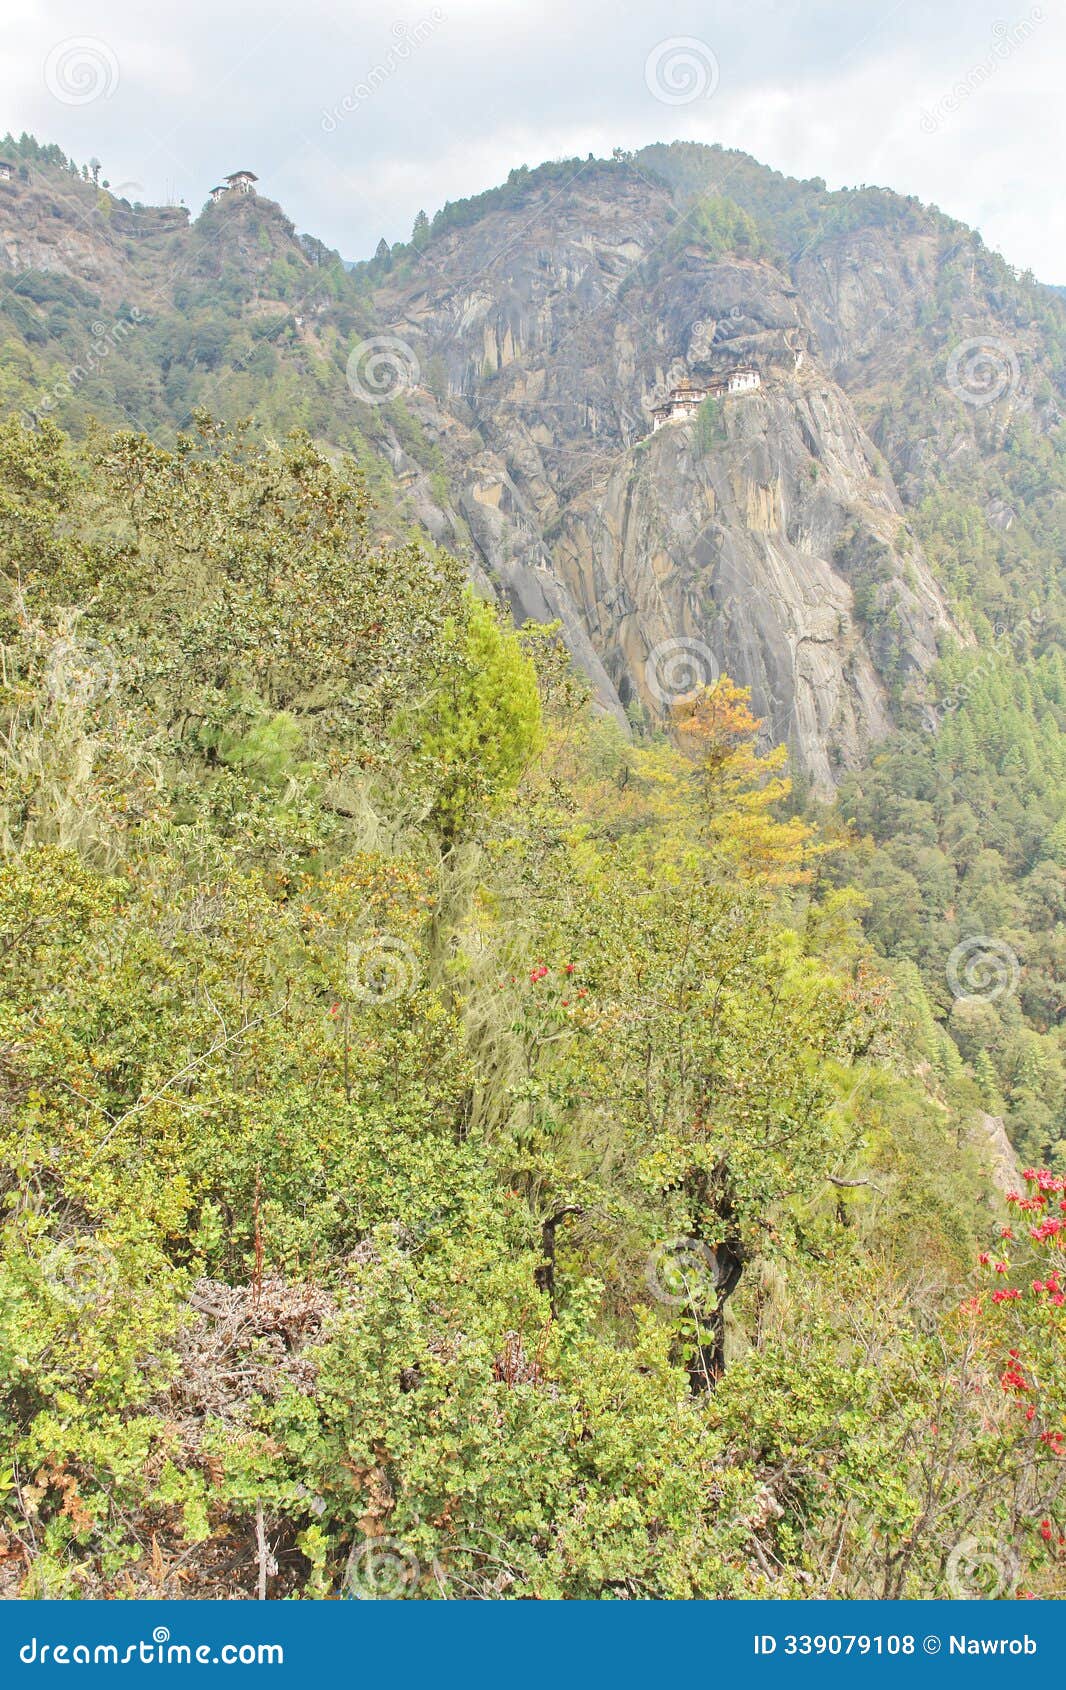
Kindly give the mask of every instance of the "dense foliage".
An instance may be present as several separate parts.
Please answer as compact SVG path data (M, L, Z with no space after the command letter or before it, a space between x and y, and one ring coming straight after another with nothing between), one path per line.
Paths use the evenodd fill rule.
M968 1282L1003 1221L966 1139L967 1113L935 1075L936 1027L920 985L893 994L859 931L856 897L824 876L835 839L788 815L781 753L762 757L744 693L725 679L679 712L676 745L633 746L590 709L552 628L512 632L432 547L376 545L360 478L300 437L263 446L203 419L169 451L128 433L74 451L49 424L0 436L3 680L0 722L3 1266L0 1281L2 1564L26 1596L113 1593L603 1597L946 1593L983 1578L1000 1594L1055 1588L1059 1526L1056 1382L1027 1422Z
M4 148L49 237L55 186L143 287L137 301L111 299L60 271L22 270L0 304L0 400L26 420L0 432L0 1225L0 1588L29 1595L776 1596L1063 1594L1062 1180L1066 1142L1066 778L1062 576L1064 310L946 217L874 187L836 193L769 172L742 153L683 144L515 171L504 186L416 220L411 239L354 271L256 197L199 217L137 205L52 147L7 137ZM439 506L450 499L443 451L398 397L355 407L344 372L350 345L374 330L373 286L405 279L433 243L494 210L547 204L571 180L605 192L638 176L674 194L669 236L647 264L832 261L851 235L885 231L920 248L903 353L847 377L956 618L958 643L923 686L905 668L873 557L838 556L900 725L829 810L796 791L729 677L683 701L667 735L632 744L590 708L554 628L514 630L466 588L461 563L419 537L394 466L428 470ZM1026 356L1026 403L968 407L945 389L944 367L977 293ZM1032 1166L1004 1208L991 1177L996 1117ZM709 401L697 420L702 450L722 443L722 408Z

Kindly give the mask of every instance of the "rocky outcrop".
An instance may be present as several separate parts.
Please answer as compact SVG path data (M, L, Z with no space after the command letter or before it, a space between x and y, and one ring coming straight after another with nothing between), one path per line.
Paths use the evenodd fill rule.
M1021 1183L1018 1160L1005 1128L1002 1117L978 1110L971 1132L971 1141L981 1161L982 1167L993 1187L1004 1195L1018 1188Z
M1010 271L963 226L881 189L831 194L822 182L790 182L740 154L690 144L515 173L504 187L444 211L414 244L350 275L320 243L298 238L279 207L255 195L206 209L190 227L181 209L131 207L55 163L32 159L17 183L0 184L0 267L37 277L8 291L5 313L34 367L43 346L60 346L63 365L94 371L68 427L103 401L107 421L136 403L141 426L184 426L197 404L230 419L250 413L276 434L298 421L328 446L360 454L372 480L382 529L394 538L415 526L466 558L473 579L521 618L557 619L606 710L666 719L676 689L724 670L751 689L768 738L790 740L796 766L826 791L926 694L925 678L946 640L969 638L951 619L908 516L930 494L1010 537L1029 492L1010 483L1002 447L1015 423L1048 437L1061 423L1056 349L1066 332L1062 301ZM652 435L652 408L684 377L703 382L744 365L760 371L758 391L722 399ZM361 399L344 373L352 355L382 342L398 354L398 392ZM108 336L108 315L143 324L139 336ZM110 363L85 358L97 338L109 341ZM986 404L989 378L1004 390L998 403Z
M135 259L148 258L154 263L169 253L174 238L188 231L189 214L183 207L134 207L103 189L64 172L61 191L56 190L56 171L0 184L0 269L13 274L30 271L64 276L94 290L102 302L113 303L127 296L135 299L146 290Z
M405 400L447 452L449 473L480 573L520 616L554 610L606 708L665 718L676 693L723 670L750 688L768 738L788 741L813 783L827 790L891 727L893 698L918 688L951 625L939 589L911 533L891 477L822 355L821 339L794 284L774 265L734 253L713 257L687 234L664 187L622 167L599 165L565 190L490 212L438 241L413 280L379 290L377 314L438 377L435 395L420 387ZM651 433L651 406L677 380L720 374L742 365L755 365L763 380L758 392L711 402L697 418Z
M891 726L886 691L855 609L855 594L838 560L864 540L893 559L914 554L892 492L867 459L864 437L833 388L808 377L771 381L758 393L721 403L714 419L722 431L708 442L701 422L666 427L635 451L624 454L603 485L570 501L553 545L554 568L574 597L622 700L661 715L675 693L724 671L749 685L769 738L795 745L812 780L826 788ZM899 574L879 587L882 604L902 607L910 623L902 644L903 663L919 676L936 656L936 637L948 624L935 588L921 572L912 588Z

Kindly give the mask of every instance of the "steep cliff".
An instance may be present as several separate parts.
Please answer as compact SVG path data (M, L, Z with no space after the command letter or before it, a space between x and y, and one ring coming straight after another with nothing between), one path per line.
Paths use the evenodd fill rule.
M298 237L279 207L256 195L205 208L200 216L128 206L31 144L19 180L0 191L6 339L0 373L7 402L83 430L91 413L165 434L187 424L196 406L276 432L295 425L362 460L394 537L414 525L466 557L472 576L524 618L557 619L607 710L662 721L675 694L723 669L750 687L770 737L790 740L798 767L827 790L902 718L929 724L927 675L948 644L971 642L971 607L991 604L1015 553L1032 574L1030 532L1061 536L1066 523L1057 483L1043 483L1019 438L1051 444L1061 419L1066 313L1061 298L1012 272L970 231L914 201L873 189L838 194L770 172L744 154L686 144L514 172L503 188L444 209L411 240L350 273L319 241ZM718 399L652 434L652 407L681 380L711 380L743 366L759 371L758 391ZM997 538L975 590L974 525Z
M905 520L897 492L849 399L829 373L804 302L779 268L757 256L712 253L705 238L693 238L665 186L624 164L592 166L560 193L545 186L433 242L431 259L395 287L386 282L375 299L377 314L440 381L438 398L419 388L406 401L450 450L449 471L483 571L524 613L533 614L536 591L550 595L570 626L576 620L601 660L593 673L605 702L663 717L676 694L724 669L750 687L770 737L790 740L807 772L824 788L889 728L892 698L921 681L951 625L939 588ZM680 379L713 377L743 365L760 371L759 391L710 401L698 415L650 433L653 402Z

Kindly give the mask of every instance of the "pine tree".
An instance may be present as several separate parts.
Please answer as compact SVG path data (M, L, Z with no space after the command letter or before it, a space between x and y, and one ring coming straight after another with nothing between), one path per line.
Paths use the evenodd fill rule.
M1004 1115L1005 1106L999 1087L998 1076L987 1048L982 1046L974 1060L974 1077L980 1092L982 1103L988 1112L995 1115Z

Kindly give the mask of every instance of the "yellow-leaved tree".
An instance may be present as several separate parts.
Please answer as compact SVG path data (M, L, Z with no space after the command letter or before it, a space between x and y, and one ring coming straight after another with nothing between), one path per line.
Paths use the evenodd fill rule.
M787 761L787 747L780 745L761 755L756 746L762 722L750 710L750 690L722 675L713 686L701 688L675 705L674 722L679 746L694 765L700 796L700 823L702 838L717 862L743 879L781 886L804 884L812 878L814 860L833 848L829 842L817 839L813 828L798 817L782 818L778 811L791 792L791 781L782 771Z

